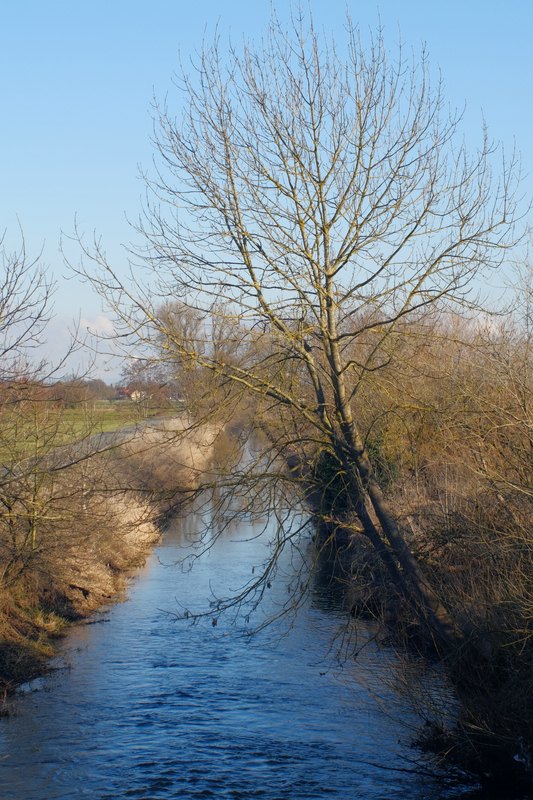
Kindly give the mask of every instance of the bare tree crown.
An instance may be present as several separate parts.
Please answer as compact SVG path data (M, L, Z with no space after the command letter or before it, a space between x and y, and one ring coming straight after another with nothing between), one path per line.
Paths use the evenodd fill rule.
M197 71L179 82L186 102L183 117L176 121L166 107L159 108L158 148L161 168L153 187L162 205L153 205L143 227L158 263L169 266L176 289L236 303L240 317L263 316L283 334L286 317L304 317L316 336L332 335L331 316L342 321L356 309L371 309L378 325L395 319L444 297L463 302L478 268L498 265L512 230L515 160L505 166L496 182L491 174L492 148L485 133L479 151L470 157L458 137L459 118L446 114L440 85L433 87L424 54L417 64L406 63L401 50L391 59L379 33L365 49L356 29L349 23L345 52L341 58L335 47L303 22L287 33L275 22L261 45L223 54L218 41L202 52Z

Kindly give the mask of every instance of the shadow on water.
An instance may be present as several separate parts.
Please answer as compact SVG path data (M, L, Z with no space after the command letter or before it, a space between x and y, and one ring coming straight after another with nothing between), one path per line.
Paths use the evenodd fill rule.
M225 615L214 612L194 621L176 619L185 608L191 613L205 609L210 598L230 596L252 580L269 554L268 540L276 537L275 525L243 515L238 524L218 525L219 535L198 544L208 507L179 516L171 524L160 546L131 588L129 601L105 611L106 624L78 626L65 641L60 662L65 668L49 675L18 696L14 716L0 721L0 780L2 800L68 800L87 797L99 800L179 798L262 798L272 800L325 798L382 800L408 797L417 800L451 797L431 760L410 747L410 737L418 722L386 683L395 654L382 652L372 641L372 632L360 625L356 635L367 643L355 659L340 660L334 644L346 621L337 583L328 578L326 565L319 570L311 591L292 613L263 628L262 623L285 607L289 588L299 576L307 554L303 532L280 556L277 575L264 584L263 601L248 622L232 608Z

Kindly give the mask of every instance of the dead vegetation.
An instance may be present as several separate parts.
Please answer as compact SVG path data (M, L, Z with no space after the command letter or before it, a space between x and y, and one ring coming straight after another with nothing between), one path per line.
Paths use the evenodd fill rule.
M62 457L69 453L70 460L64 463L44 458L26 465L18 476L5 475L1 486L0 551L0 694L5 695L10 688L38 673L53 652L53 638L60 634L67 622L86 616L102 605L123 595L131 569L143 563L161 532L160 523L165 514L198 486L210 463L216 432L215 428L197 427L192 433L184 431L185 424L178 418L159 422L158 427L141 427L120 444L99 453L86 453L77 461L69 450L61 450Z
M487 781L512 780L520 787L533 767L533 442L532 344L529 307L522 304L502 317L486 318L483 323L452 315L428 317L398 330L394 343L394 362L369 377L364 388L365 398L373 398L365 419L366 443L375 469L410 547L462 636L441 661L461 703L456 725L429 725L434 746ZM354 614L379 618L397 643L427 653L432 638L409 601L393 584L368 547L352 546L351 563L352 574L351 603ZM342 475L322 458L318 479L323 491L319 496L341 528L350 528Z

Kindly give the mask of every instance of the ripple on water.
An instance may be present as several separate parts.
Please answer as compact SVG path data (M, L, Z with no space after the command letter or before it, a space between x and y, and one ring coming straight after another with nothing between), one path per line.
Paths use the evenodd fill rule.
M441 797L438 781L389 770L410 764L413 750L397 741L405 736L405 729L379 712L366 685L357 680L360 667L355 661L340 670L329 648L331 634L338 621L331 603L301 609L286 637L275 626L250 639L221 619L217 628L178 623L167 613L180 606L194 608L206 600L211 587L236 587L251 575L251 565L264 559L264 543L242 531L248 541L221 541L188 572L167 566L184 553L178 522L163 544L164 559L155 556L139 581L133 585L129 601L110 609L106 626L80 626L65 643L64 658L71 668L44 678L37 690L19 697L16 716L0 721L0 797L4 800L96 800L192 798L287 800L322 798L381 800L407 797L417 800ZM387 669L385 657L369 647L366 657L374 687L380 686L380 670ZM274 585L267 601L274 604L287 588Z

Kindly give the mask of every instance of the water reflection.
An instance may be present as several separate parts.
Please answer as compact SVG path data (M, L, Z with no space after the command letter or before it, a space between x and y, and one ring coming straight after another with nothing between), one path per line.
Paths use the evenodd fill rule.
M79 626L64 644L62 663L69 667L48 676L34 691L19 697L14 717L0 721L0 777L3 800L69 800L82 797L112 800L119 798L264 798L268 800L326 798L443 798L439 779L433 780L429 761L426 776L409 772L417 755L408 744L409 732L397 719L410 723L408 711L388 716L377 709L376 698L390 710L399 703L379 678L387 670L386 657L370 644L356 660L340 666L332 640L347 616L335 604L333 586L323 572L310 600L303 601L298 611L248 637L245 632L283 609L290 586L307 554L300 543L281 557L277 577L271 581L260 610L247 623L230 613L218 615L215 628L209 615L195 623L176 619L178 610L204 610L207 597L226 597L251 581L266 557L268 539L276 536L275 524L243 518L238 525L223 525L221 535L206 542L191 571L183 564L210 509L203 508L175 520L141 578L133 584L129 601L105 612L106 623Z

